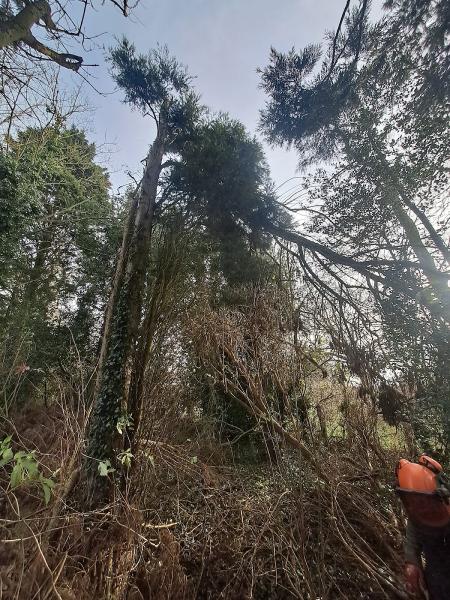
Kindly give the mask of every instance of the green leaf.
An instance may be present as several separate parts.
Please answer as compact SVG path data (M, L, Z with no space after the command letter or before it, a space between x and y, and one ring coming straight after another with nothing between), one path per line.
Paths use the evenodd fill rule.
M49 503L51 496L51 491L52 487L47 484L49 483L44 483L44 480L41 480L41 484L43 492L45 504L47 505ZM51 480L46 480L47 482Z
M104 463L103 461L99 463L98 468L99 475L103 477L108 475L108 466L105 461Z
M56 485L54 481L45 477L41 476L40 480L42 484L47 486L51 489L53 489L55 486Z
M23 481L23 471L22 466L20 462L19 462L14 465L14 466L11 472L10 479L11 488L14 489L20 485Z
M0 450L3 451L4 449L9 447L12 439L12 436L10 435L3 439L0 445Z
M24 478L32 480L37 479L39 476L38 464L32 454L28 454L22 459L17 462L21 462L22 469L24 472Z
M126 414L123 414L118 420L116 424L116 428L119 433L119 434L123 434L126 429L128 429L132 430L133 428L132 417Z
M103 477L108 476L108 474L115 471L115 469L111 467L111 464L109 460L105 460L107 461L100 461L98 465L98 471L99 475Z
M11 461L13 457L13 452L11 448L5 448L2 453L2 457L0 461L0 467L4 466L5 465Z
M133 453L132 455L131 450L130 448L125 451L119 454L118 457L122 465L126 466L128 469L131 465L131 460L133 457Z
M192 464L196 464L198 461L198 457L196 456L192 456L190 460L190 461Z

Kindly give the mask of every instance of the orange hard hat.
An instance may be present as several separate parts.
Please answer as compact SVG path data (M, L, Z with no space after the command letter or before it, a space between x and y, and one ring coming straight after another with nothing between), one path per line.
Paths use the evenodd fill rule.
M449 490L444 483L442 467L438 462L423 454L417 464L402 458L397 465L396 470L397 485L396 490L400 497L407 513L411 520L417 524L432 527L444 527L450 522Z
M424 455L419 458L419 463L413 463L405 459L401 459L398 464L396 470L397 480L399 488L405 490L409 490L413 492L435 492L437 488L436 474L442 472L442 466L436 461Z

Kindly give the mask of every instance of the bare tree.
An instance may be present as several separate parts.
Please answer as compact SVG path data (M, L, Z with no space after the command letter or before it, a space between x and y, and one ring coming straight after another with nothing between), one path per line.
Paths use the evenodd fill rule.
M5 0L0 7L0 49L11 48L13 52L23 54L35 60L47 59L67 69L77 72L83 63L83 57L65 51L61 52L53 46L64 46L65 41L71 37L85 38L84 27L88 6L87 0L82 0L82 8L78 23L74 14L78 11L74 3L61 4L57 1L37 0L33 2L26 0ZM120 2L111 0L120 10L124 16L128 16L129 6L127 0ZM31 29L40 27L44 36L36 37Z

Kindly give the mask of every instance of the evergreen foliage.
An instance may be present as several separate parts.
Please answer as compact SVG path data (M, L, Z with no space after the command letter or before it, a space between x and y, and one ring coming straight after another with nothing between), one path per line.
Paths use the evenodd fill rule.
M439 409L444 432L438 447L448 446L448 399L450 395L450 380L441 370L449 360L450 291L448 285L449 247L446 238L445 196L448 185L447 165L450 156L448 86L449 63L445 40L449 32L448 9L442 1L426 2L412 1L385 3L389 11L380 22L371 25L367 18L367 2L345 17L342 29L328 39L322 62L320 47L309 47L298 53L294 49L285 54L272 50L268 67L261 71L263 89L269 94L269 100L261 115L261 128L271 143L296 146L302 167L326 160L329 165L327 171L318 169L304 181L310 202L320 206L320 212L310 221L309 234L319 234L325 244L362 260L366 265L383 264L384 280L368 285L369 291L381 316L384 337L394 369L404 381L410 381L410 374L414 372L414 385L428 391L419 394L420 411ZM354 284L337 272L331 262L326 266L330 284L349 291ZM321 291L330 296L330 288ZM305 203L300 209L309 210Z

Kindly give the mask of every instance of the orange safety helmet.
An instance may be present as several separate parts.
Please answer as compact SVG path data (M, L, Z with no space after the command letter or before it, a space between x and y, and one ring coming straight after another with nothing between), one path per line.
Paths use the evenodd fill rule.
M417 464L404 459L400 460L396 468L396 477L397 483L396 490L401 499L409 518L418 525L430 527L446 527L450 522L450 508L449 501L450 493L440 463L425 455L421 455Z

